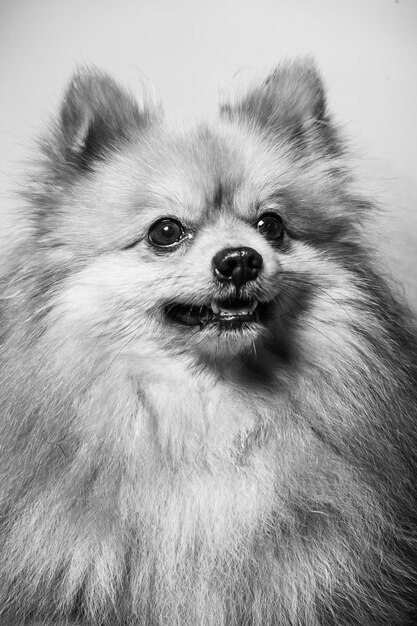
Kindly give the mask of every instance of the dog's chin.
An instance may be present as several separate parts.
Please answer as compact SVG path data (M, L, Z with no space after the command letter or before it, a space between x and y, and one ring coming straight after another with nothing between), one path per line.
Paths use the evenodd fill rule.
M216 359L230 358L249 351L266 332L266 325L271 316L272 302L260 302L254 299L250 300L234 298L225 300L213 300L209 303L202 305L197 305L175 302L164 306L164 315L166 321L174 331L179 331L188 344L192 343L195 349L199 352Z

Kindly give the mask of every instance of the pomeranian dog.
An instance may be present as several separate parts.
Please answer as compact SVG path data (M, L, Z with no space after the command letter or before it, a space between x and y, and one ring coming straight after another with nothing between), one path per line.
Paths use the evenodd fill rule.
M94 70L81 70L70 83L54 126L41 145L41 159L24 194L27 206L25 235L15 249L2 282L1 319L0 606L1 624L79 624L93 626L400 626L417 624L417 345L412 318L378 273L378 263L367 244L367 221L372 215L373 205L355 191L344 145L326 109L324 87L312 61L285 63L240 98L222 105L218 122L179 130L169 125L159 107L139 104L110 78Z

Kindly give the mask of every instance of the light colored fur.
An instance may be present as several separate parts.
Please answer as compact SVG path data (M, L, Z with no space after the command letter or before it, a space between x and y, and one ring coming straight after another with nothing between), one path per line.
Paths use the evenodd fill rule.
M272 144L250 123L220 122L215 129L199 128L181 134L156 121L154 130L109 155L90 176L47 188L42 180L34 193L51 195L54 209L43 210L42 229L35 226L24 250L16 255L20 267L5 280L1 408L2 544L0 608L11 623L37 619L61 624L77 619L84 624L121 624L185 626L251 626L404 625L409 622L394 595L413 578L412 566L401 550L412 545L407 524L413 515L404 503L415 496L411 471L415 458L405 448L415 437L415 397L412 384L413 354L401 352L401 314L382 290L370 291L374 275L357 273L356 264L368 264L358 227L364 209L339 166L344 160L308 156L294 161L289 143ZM265 266L256 286L244 286L259 298L275 299L273 322L265 327L221 334L215 329L180 328L167 324L161 308L168 301L184 301L199 305L209 302L219 289L213 280L212 259L218 249L250 245L262 254ZM353 248L350 267L338 248L318 246L302 237L293 240L287 253L276 251L251 225L256 211L277 210L290 225L300 219L276 199L277 190L305 200L299 211L314 232L315 209L331 223L350 212L351 228L342 243ZM186 250L158 257L147 243L146 232L153 220L171 214L194 226ZM208 212L207 203L220 179L234 188L233 201L224 211ZM284 340L290 343L291 359L273 348ZM394 333L390 315L399 322ZM122 249L137 238L137 246Z

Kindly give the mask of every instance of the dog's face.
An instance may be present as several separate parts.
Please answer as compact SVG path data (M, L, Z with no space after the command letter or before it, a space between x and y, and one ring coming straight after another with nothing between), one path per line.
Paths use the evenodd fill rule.
M216 134L206 128L200 128L191 133L160 136L154 132L122 156L116 154L87 185L87 190L77 190L77 205L59 219L54 238L62 232L63 242L74 223L83 227L72 243L74 256L84 257L79 271L68 276L66 288L60 297L72 324L77 317L82 325L91 325L96 334L106 323L106 337L114 329L116 341L131 340L124 350L131 353L163 344L180 352L191 352L206 358L226 358L246 352L267 338L275 313L280 286L280 268L292 245L283 217L283 207L272 183L262 172L272 170L274 156L267 146L246 137L247 150L240 134L226 129ZM93 310L94 314L90 320L79 320ZM114 199L108 201L109 189ZM56 248L62 255L62 246Z
M116 87L101 79L93 76L71 89L62 113L60 157L64 155L67 170L57 168L59 188L65 189L50 215L43 215L44 235L51 259L72 267L56 297L56 320L71 325L71 334L77 333L110 353L138 358L160 355L161 347L203 361L226 362L237 355L245 359L269 345L281 356L285 355L294 323L302 316L317 290L343 288L345 282L324 251L331 241L334 252L348 234L351 217L345 209L340 173L335 170L336 158L328 159L329 145L318 139L311 109L296 114L297 124L289 123L277 132L262 126L259 119L233 118L237 110L224 110L223 119L214 126L201 125L187 131L173 130L159 115L149 115L145 120L131 110L132 104ZM101 103L106 94L109 110ZM99 91L100 103L93 101Z

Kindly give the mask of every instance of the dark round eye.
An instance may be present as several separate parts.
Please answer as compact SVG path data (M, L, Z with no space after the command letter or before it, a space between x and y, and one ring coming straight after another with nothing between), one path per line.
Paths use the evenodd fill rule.
M260 218L256 224L257 230L266 238L271 241L279 241L283 238L284 232L284 228L282 220L280 216L276 214L272 213L264 213Z
M185 235L185 231L183 225L177 220L170 218L162 218L153 224L150 228L148 234L148 240L155 246L162 247L174 245L182 240Z

